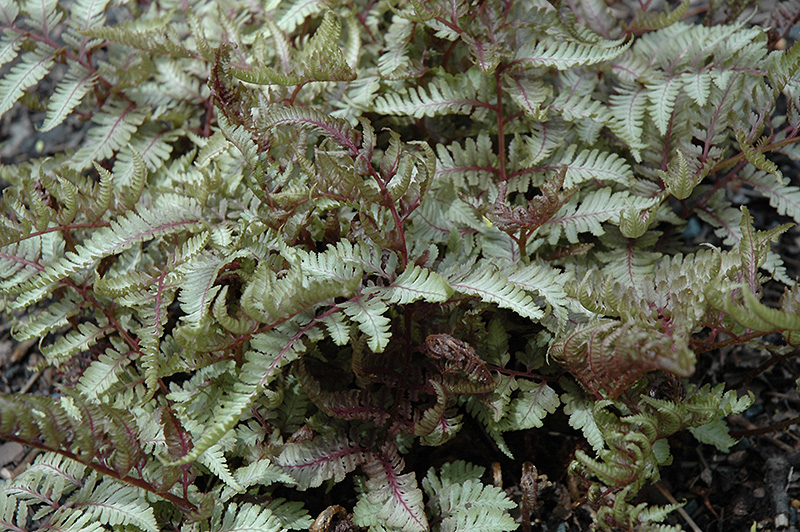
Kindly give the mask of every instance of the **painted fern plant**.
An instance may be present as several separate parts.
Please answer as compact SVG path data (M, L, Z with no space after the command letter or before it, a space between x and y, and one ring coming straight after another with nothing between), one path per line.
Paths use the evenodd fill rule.
M76 150L0 168L4 188L0 237L0 302L18 340L39 339L45 361L62 372L58 397L0 396L0 437L47 451L23 475L1 486L0 521L9 530L286 530L312 527L303 491L353 478L355 490L340 501L350 526L373 530L515 530L516 504L498 487L484 483L483 467L460 461L417 471L405 463L422 448L453 442L466 422L480 426L501 453L514 457L505 433L541 428L560 409L583 434L592 453L578 450L570 470L584 482L598 529L674 530L661 522L674 507L647 507L636 495L671 459L667 438L682 429L724 451L734 444L723 418L746 410L752 398L685 381L682 395L649 394L660 375L688 379L702 354L737 343L791 349L800 344L800 289L771 246L790 225L757 228L737 189L763 196L783 219L800 221L800 187L790 172L797 150L800 46L774 51L781 12L771 32L710 12L705 25L684 18L689 0L666 12L641 11L634 2L616 1L617 18L600 2L503 2L416 0L118 2L110 1L2 0L0 60L7 67L0 83L0 115L20 104L41 113L41 132L82 119L90 124ZM716 235L710 246L696 246L687 231L700 223ZM781 301L765 301L762 287L768 280L785 286Z

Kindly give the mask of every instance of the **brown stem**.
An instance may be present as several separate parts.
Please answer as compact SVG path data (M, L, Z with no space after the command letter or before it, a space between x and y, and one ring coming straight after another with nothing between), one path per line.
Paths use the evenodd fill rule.
M800 416L795 416L795 417L763 427L759 427L750 429L730 431L731 436L738 439L739 438L768 434L782 430L796 424L800 423Z
M197 511L197 507L190 501L168 492L163 492L157 489L144 479L126 476L122 476L120 473L104 465L93 462L86 462L78 455L66 450L48 447L46 444L34 441L25 440L13 434L2 434L2 439L12 441L38 449L55 453L68 458L85 466L99 473L113 478L117 480L140 488L169 501L186 514Z
M497 100L495 109L497 114L498 142L499 174L499 178L503 181L507 181L506 168L505 137L504 132L504 113L502 95L503 94L501 82L502 65L497 67L495 74L495 88Z

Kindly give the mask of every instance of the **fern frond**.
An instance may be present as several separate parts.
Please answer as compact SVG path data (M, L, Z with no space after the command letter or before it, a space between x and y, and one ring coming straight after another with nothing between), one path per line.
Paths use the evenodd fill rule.
M512 283L530 293L543 298L549 311L553 313L560 327L566 323L570 302L564 289L565 284L571 275L557 270L541 262L519 267L510 273L507 280Z
M43 48L38 50L25 53L0 80L0 116L4 115L22 96L26 90L34 86L49 73L54 61L52 51Z
M307 75L316 80L351 81L356 78L356 74L349 65L342 50L338 44L341 32L341 23L338 16L332 11L326 11L321 23L298 58L303 65Z
M542 104L550 97L553 91L553 87L537 79L509 78L504 76L504 89L512 99L523 111L528 117L534 120L543 121L546 117L548 108L542 108Z
M193 53L181 44L181 39L174 27L170 25L171 19L171 12L155 20L149 21L145 28L140 30L135 23L122 24L112 27L94 27L82 32L86 36L124 44L149 53L169 55L173 57L184 58L193 57Z
M309 515L302 502L296 501L288 501L282 498L273 499L266 503L265 507L269 509L279 520L283 528L291 530L306 530L315 522Z
M507 405L510 400L510 394L514 387L507 385L513 380L505 378L492 392L490 399L480 395L472 395L467 397L465 404L467 410L471 416L480 422L486 433L495 443L498 447L505 455L513 460L514 456L504 438L502 432L495 427L496 423L505 413Z
M119 375L130 364L130 359L128 354L124 354L116 349L109 348L90 364L81 377L76 388L88 398L93 399L103 394L119 380Z
M441 508L441 514L444 518L438 530L458 532L480 531L505 532L517 529L517 524L508 511L516 506L500 487L485 485L477 480L468 480L461 484L453 484L443 493L437 493L438 504Z
M496 426L500 431L523 430L542 426L544 418L549 414L554 413L560 403L558 396L552 388L545 383L540 383L524 380L517 380L519 394L513 398L503 419Z
M135 181L135 175L141 165L151 172L157 171L169 160L172 153L172 143L179 139L185 132L179 128L171 131L165 131L154 123L144 123L132 136L128 144L120 149L117 154L114 166L112 170L118 182L126 183Z
M220 495L221 501L226 501L244 489L254 486L268 486L278 482L288 485L294 485L294 480L269 459L261 459L235 470L232 477L239 489L234 489L230 485L225 487ZM298 503L291 503L283 501L270 506L273 513L283 505L282 514L288 515L275 515L283 522L285 518L290 518L296 522L308 519L307 512L303 509L301 504L298 509Z
M790 228L791 224L778 225L764 231L754 231L753 220L746 206L740 208L742 214L739 226L741 237L738 247L745 281L752 292L756 291L760 283L757 273L757 268L765 264L767 256L770 251L769 247L770 243L776 241L779 236Z
M104 23L106 6L109 0L83 0L76 2L70 6L70 17L73 27L82 32Z
M602 449L605 441L602 433L593 414L593 399L578 391L574 383L568 383L568 391L561 395L561 400L564 405L564 413L569 416L569 423L575 430L580 430L595 452Z
M43 449L66 454L91 467L101 466L112 470L121 478L128 475L132 467L142 459L143 452L137 439L140 433L130 413L109 406L92 404L81 398L77 393L70 392L61 401L45 398L21 395L11 396L0 394L0 435L5 439L29 443ZM72 405L69 412L63 407L67 402Z
M632 40L623 39L615 41L608 41L601 46L597 44L586 44L564 40L560 41L552 40L541 40L537 42L533 41L522 46L516 53L515 61L525 66L542 67L553 67L559 70L565 70L579 66L585 66L609 61L620 55L632 44Z
M251 83L262 84L295 85L302 82L315 81L352 81L357 76L348 64L338 43L341 32L341 24L337 15L332 11L328 11L323 18L322 22L303 50L298 54L294 63L300 66L290 72L278 72L269 66L257 65L249 69L231 66L231 73L238 78Z
M683 2L670 11L662 13L652 12L642 13L641 16L637 15L631 27L632 31L643 32L658 30L671 26L682 19L692 0L684 0Z
M736 140L739 144L743 154L750 163L758 169L775 176L778 182L783 182L783 175L776 164L766 158L760 147L763 143L764 138L754 147L748 140L745 132L739 129L735 131Z
M297 366L297 373L307 395L316 406L327 415L341 419L373 421L377 426L385 426L386 422L390 417L389 412L382 408L373 404L370 393L362 389L357 389L346 391L331 391L323 390L319 382L312 376L303 363L299 362Z
M779 215L792 217L796 222L800 223L800 187L783 185L775 180L769 178L769 174L758 172L749 177L744 177L741 182L750 186L757 192L768 198L770 205L777 210Z
M624 140L633 150L634 157L639 160L638 151L646 146L642 141L644 118L648 99L646 90L640 86L628 89L620 89L618 93L610 96L610 110L615 120L611 126L612 130Z
M379 297L359 297L340 305L345 314L358 324L360 330L367 336L368 346L375 353L383 352L391 337L390 326L390 320L385 315L389 308Z
M100 327L92 323L87 322L79 325L76 330L71 331L51 345L46 346L41 349L42 354L52 365L59 366L68 360L80 351L84 351L96 343L112 330L108 327Z
M281 522L269 508L254 504L245 503L238 507L236 503L231 503L224 506L220 505L216 506L214 514L211 519L210 532L280 532L284 529ZM220 515L224 509L224 515Z
M800 45L796 40L791 48L780 54L776 54L768 69L768 76L771 84L776 93L783 91L784 89L800 68Z
M647 85L647 96L651 103L648 110L653 121L662 135L666 134L673 112L678 94L682 86L683 80L680 76L672 76L665 79L652 82Z
M412 264L386 289L387 303L407 304L420 299L430 302L440 302L447 301L452 294L452 290L445 279L437 273Z
M436 177L440 179L446 179L459 186L467 185L476 186L489 182L497 172L498 161L489 135L481 133L477 137L477 139L467 138L463 145L455 142L446 147L440 144L436 146L437 154Z
M24 14L28 16L26 23L37 31L49 36L63 17L63 12L59 9L57 0L27 0L20 5Z
M175 202L175 198L164 197L162 201L157 201L151 208L144 208L138 212L130 212L125 216L112 222L110 226L96 231L89 240L76 247L75 252L69 252L59 261L45 269L39 277L19 287L21 292L47 285L58 280L63 279L90 266L102 258L120 253L139 243L169 234L195 230L202 223L197 203L185 199Z
M240 485L236 479L231 473L226 459L223 453L222 447L218 443L208 448L205 452L198 457L197 462L207 468L211 473L224 482L225 488L232 490L238 493L243 492L244 488Z
M211 422L201 437L196 440L191 451L179 459L166 463L171 466L185 464L196 460L201 454L214 445L229 431L233 429L267 385L276 379L281 368L301 355L307 348L303 341L303 334L297 331L294 324L288 322L282 326L254 335L250 341L250 350L245 354L246 360L236 377L238 383L231 389L227 390L224 396L220 397L215 405Z
M365 453L360 447L352 443L342 435L320 435L311 440L299 443L286 443L279 455L274 462L296 481L299 489L303 490L319 486L328 479L332 479L336 482L341 482L347 474L353 471L365 458Z
M385 41L393 46L387 46L378 59L377 65L380 76L384 79L392 79L401 76L409 66L410 60L408 56L409 39L413 32L414 26L409 20L398 15L393 15L392 20L385 35Z
M453 114L469 114L476 103L475 99L476 91L468 77L464 76L455 76L452 80L440 78L424 87L409 88L406 93L395 93L387 92L375 100L373 107L374 111L383 114L414 117L419 118Z
M483 301L496 304L502 308L509 308L521 316L534 320L539 320L544 316L544 312L535 305L531 296L515 285L511 283L505 277L487 264L485 268L475 268L473 272L463 275L449 278L450 286L456 291L475 296Z
M279 108L269 112L263 120L266 127L275 127L283 125L295 126L303 129L316 131L330 138L342 147L350 149L354 153L358 153L358 139L357 132L344 120L330 116L312 108L293 108Z
M670 160L667 171L658 170L658 175L662 180L668 192L677 198L683 200L689 197L694 189L698 182L695 174L690 167L686 157L679 148L676 152L676 157Z
M555 216L544 223L538 231L546 235L551 244L557 243L563 233L570 243L577 243L579 233L589 232L596 236L602 236L605 232L601 223L613 220L617 220L620 213L625 208L629 206L629 195L625 192L613 193L609 186L590 193L579 202L576 197L572 199L558 211Z
M12 27L20 11L20 6L18 2L11 0L3 0L2 4L0 4L0 16L2 16L2 22L8 27Z
M18 56L20 46L23 40L23 36L10 32L6 32L0 39L0 67L1 67L17 58ZM2 12L2 8L0 8L0 12Z
M114 527L121 526L134 526L146 532L159 532L160 528L155 518L153 509L148 503L142 491L132 486L109 479L105 479L95 486L93 482L86 482L82 489L70 498L70 503L81 510L90 519Z
M50 130L62 123L65 118L70 114L88 92L91 91L97 80L97 74L89 71L77 64L68 61L69 69L64 78L58 83L53 94L48 101L46 118L39 130L45 132Z
M436 394L436 403L424 411L414 425L414 434L420 437L420 442L424 445L438 446L450 440L458 433L461 428L462 415L460 415L450 418L446 416L446 409L448 404L447 395L441 383L435 380L429 380L429 384L433 387Z
M194 325L201 323L209 310L211 304L221 287L215 283L219 271L227 261L209 252L205 252L196 257L182 268L183 280L178 296L184 315L182 319L188 323Z
M93 121L97 125L88 132L84 146L77 151L70 160L69 167L81 171L86 169L94 162L99 162L111 156L115 152L127 144L136 130L146 119L146 113L131 104L116 100L112 100L93 116Z
M296 1L286 2L285 8L281 4L282 9L277 18L276 22L282 31L289 33L293 32L306 19L321 12L326 8L327 4L325 0L298 0Z
M421 491L417 484L415 473L400 474L404 467L404 462L398 453L396 446L391 442L387 442L378 453L370 455L362 465L362 469L367 476L366 491L360 498L354 509L354 522L362 526L379 525L388 529L406 532L423 532L430 529L424 510Z
M700 70L696 72L686 72L681 75L683 90L701 107L705 107L711 92L711 76L709 72Z
M76 298L76 294L70 294L37 314L29 313L26 317L25 321L15 326L12 330L12 334L17 341L22 342L35 338L43 338L48 334L58 328L68 324L67 319L80 311L80 303Z
M599 397L616 397L631 384L650 371L660 369L681 376L689 376L694 370L695 354L688 348L688 339L663 334L660 330L646 328L634 322L622 322L614 320L600 319L587 324L579 325L552 344L550 354L554 359L566 365L570 372L592 393Z
M568 189L578 184L594 179L598 180L615 182L628 186L634 181L633 171L625 160L614 153L602 152L596 149L590 150L586 149L575 155L575 147L573 144L561 158L562 163L566 168L566 173L564 179L563 188Z
M507 531L516 529L516 525L507 511L516 506L500 488L483 484L480 480L484 469L462 461L455 461L443 465L438 475L432 467L422 481L423 488L429 499L428 506L430 514L438 517L443 520L434 526L433 531L468 531L472 530Z

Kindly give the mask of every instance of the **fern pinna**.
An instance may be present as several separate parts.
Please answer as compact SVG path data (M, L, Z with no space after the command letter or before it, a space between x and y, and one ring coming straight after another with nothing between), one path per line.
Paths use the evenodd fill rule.
M798 345L800 296L791 270L771 247L791 226L758 227L737 190L764 197L785 221L800 220L800 190L784 167L798 158L798 45L775 51L782 10L769 31L746 20L688 19L688 0L667 13L616 2L617 16L595 2L489 2L397 0L143 2L0 0L1 115L23 107L36 111L42 133L60 128L80 137L76 149L0 166L3 191L0 239L0 303L18 341L39 339L44 362L60 371L59 397L0 396L0 437L47 451L27 472L2 485L0 520L8 529L277 530L309 528L315 497L295 493L354 478L355 491L337 504L350 526L373 530L515 530L520 512L500 487L483 483L484 468L461 461L431 465L412 456L422 446L456 445L466 430L480 429L503 459L527 458L511 433L542 428L551 414L564 415L589 445L575 452L571 473L582 479L597 529L667 530L662 522L673 508L635 502L638 493L671 459L667 438L681 430L724 451L734 444L723 417L746 410L752 397L688 382L702 354L735 344L765 345L786 353ZM654 398L648 392L665 375L686 392ZM698 247L689 236L695 224L707 227L714 242ZM780 301L764 300L767 281L786 285Z

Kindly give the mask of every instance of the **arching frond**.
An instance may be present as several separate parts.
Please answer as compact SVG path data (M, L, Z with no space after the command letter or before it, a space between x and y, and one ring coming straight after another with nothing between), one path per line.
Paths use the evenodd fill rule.
M409 88L406 93L394 93L388 92L384 95L377 98L374 104L374 110L379 113L391 115L410 116L418 118L452 114L468 114L476 103L473 99L476 93L475 89L467 76L457 76L451 79L441 79L424 87Z
M351 443L342 435L317 436L314 439L300 443L286 443L275 462L296 481L301 490L319 486L326 480L333 478L337 483L366 459L364 451L359 447Z
M367 477L366 490L354 508L354 521L361 526L371 526L380 524L394 530L406 532L422 532L429 529L422 500L422 492L417 485L415 473L400 474L404 467L404 463L393 443L387 443L377 452L368 457L361 466Z
M553 67L559 70L565 70L580 65L590 65L610 60L621 54L631 45L632 41L623 39L615 41L609 41L602 46L595 44L585 44L575 42L548 40L527 43L517 51L515 60L526 66L538 66Z
M85 95L91 91L97 80L97 75L78 65L70 65L71 67L65 77L56 87L53 95L47 103L47 115L40 129L45 132L50 130L62 123L65 118L78 106Z
M6 113L22 96L26 90L35 85L48 74L54 60L52 53L44 48L36 51L27 52L21 56L19 61L13 65L9 72L4 75L0 81L0 116Z
M483 272L479 269L471 273L449 279L450 285L456 291L475 296L486 302L494 303L503 308L508 308L513 310L518 314L529 318L533 320L537 320L543 317L544 313L535 305L531 296L515 285L509 282L504 276L487 265Z

